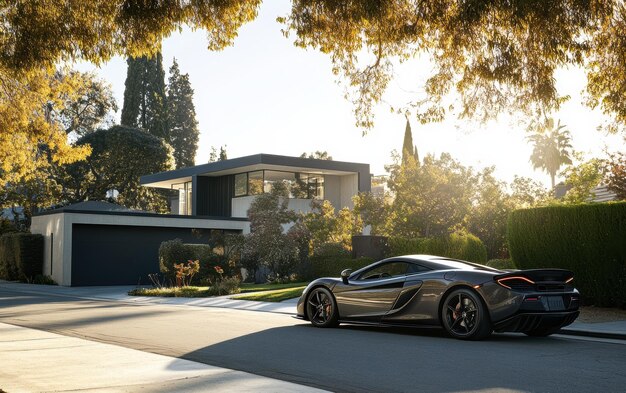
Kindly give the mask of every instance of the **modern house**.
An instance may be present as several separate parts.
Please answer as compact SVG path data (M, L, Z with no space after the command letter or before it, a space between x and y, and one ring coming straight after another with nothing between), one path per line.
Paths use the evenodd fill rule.
M263 154L259 154L144 176L140 179L142 186L178 190L178 197L172 199L171 214L159 214L132 210L105 202L85 202L41 213L32 217L31 232L44 235L44 274L50 275L59 284L67 286L142 284L148 283L147 274L158 272L158 248L161 242L177 238L193 243L206 243L210 230L218 230L248 233L250 225L247 219L247 211L255 196L270 191L276 182L286 182L290 194L289 207L295 211L309 212L312 199L327 199L337 208L352 207L352 196L371 189L369 164L322 160Z

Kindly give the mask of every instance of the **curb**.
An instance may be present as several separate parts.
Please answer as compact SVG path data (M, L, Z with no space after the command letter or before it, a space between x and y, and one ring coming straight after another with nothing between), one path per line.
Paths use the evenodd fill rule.
M620 340L626 340L626 333L617 333L601 331L595 331L572 329L562 329L555 334L558 334L576 336L590 337Z

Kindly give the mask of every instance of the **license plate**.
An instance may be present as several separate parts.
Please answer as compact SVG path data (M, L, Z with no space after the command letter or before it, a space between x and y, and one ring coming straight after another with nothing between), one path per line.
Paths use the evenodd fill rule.
M562 296L543 296L541 299L544 306L547 310L552 311L560 311L565 309L565 308Z

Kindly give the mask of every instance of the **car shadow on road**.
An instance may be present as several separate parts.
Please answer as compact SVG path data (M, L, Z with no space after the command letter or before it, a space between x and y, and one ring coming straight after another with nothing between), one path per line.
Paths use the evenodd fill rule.
M182 358L335 391L435 391L439 392L520 389L519 365L523 364L541 380L550 381L551 371L575 356L574 342L558 338L537 339L515 334L496 334L484 341L463 341L450 338L440 329L388 328L348 325L333 329L319 329L303 322L289 326L273 328L231 339L184 354ZM548 382L529 390L559 391L562 386Z

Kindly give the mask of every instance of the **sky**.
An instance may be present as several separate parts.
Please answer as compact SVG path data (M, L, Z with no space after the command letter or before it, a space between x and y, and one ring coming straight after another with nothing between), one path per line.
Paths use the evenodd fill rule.
M293 38L285 38L275 17L287 15L290 9L290 0L263 1L256 20L242 27L233 46L218 52L208 52L205 31L185 29L163 41L162 50L166 75L175 57L182 73L188 73L195 92L194 101L200 133L196 164L206 163L212 147L226 146L229 158L261 153L297 156L304 152L327 151L335 160L369 163L373 175L385 174L384 166L392 162L391 151L401 149L406 121L403 115L391 112L390 108L406 105L420 91L430 70L428 61L423 59L407 62L395 68L395 77L391 82L381 104L376 107L375 127L364 136L355 123L352 104L344 98L345 88L331 72L331 57L315 50L298 48L293 45ZM533 168L529 161L532 148L527 141L524 127L517 118L503 116L486 124L450 119L440 123L422 125L412 119L413 140L421 156L448 152L463 164L478 169L495 165L497 177L510 183L515 175L531 177L549 187L549 175ZM605 119L598 110L593 111L581 104L581 93L587 80L580 69L558 70L556 77L559 92L572 97L554 117L566 125L571 134L574 149L583 153L586 159L603 155L603 150L616 151L625 148L624 139L618 135L607 135L595 129ZM86 63L77 64L76 68L82 71L93 71L111 84L119 107L123 104L124 82L127 74L125 58L117 57L99 67ZM113 117L119 123L120 109Z

